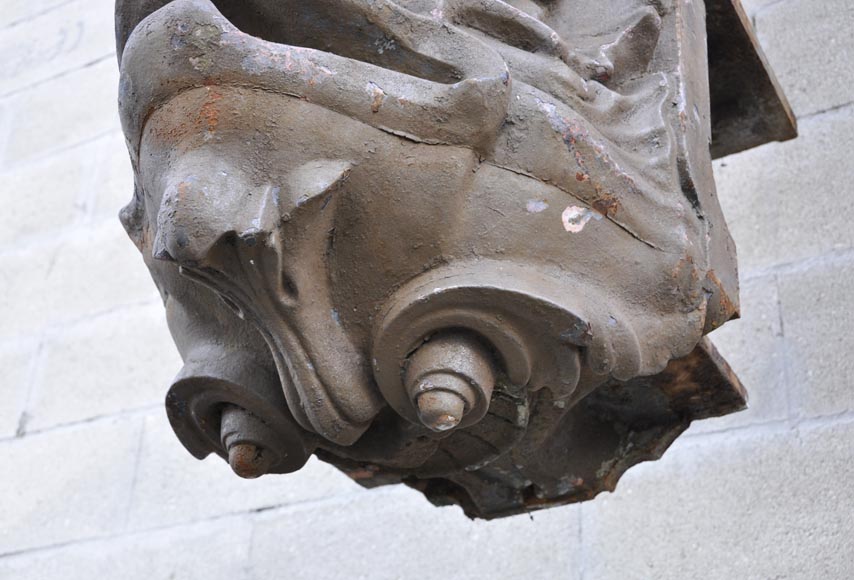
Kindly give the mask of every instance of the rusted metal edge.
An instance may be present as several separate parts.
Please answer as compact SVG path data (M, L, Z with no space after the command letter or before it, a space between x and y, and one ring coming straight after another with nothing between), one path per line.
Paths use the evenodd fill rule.
M692 421L729 414L747 408L747 392L731 368L707 338L703 338L688 356L672 360L661 373L647 377L637 377L626 382L610 381L593 392L585 401L589 409L599 414L607 414L611 420L616 420L637 430L656 425L674 424L682 420Z
M774 141L784 141L797 137L797 123L791 108L758 42L751 24L739 0L707 0L707 24L712 133L711 151L713 158L718 158Z
M401 482L421 492L436 506L459 505L469 518L494 519L587 500L605 491L613 491L622 475L630 468L639 463L658 459L681 433L695 420L724 415L747 408L747 395L743 385L709 340L705 337L688 356L672 361L660 374L624 381L610 380L588 396L572 411L577 418L566 423L568 452L553 459L568 473L584 474L563 493L545 496L529 493L531 474L499 460L500 468L487 467L483 469L422 479L402 471L351 461L317 450L318 458L333 464L367 489ZM571 449L574 437L602 436L613 430L623 432L595 463L600 466L595 474L586 474ZM574 425L583 425L580 431ZM595 433L585 433L592 428Z

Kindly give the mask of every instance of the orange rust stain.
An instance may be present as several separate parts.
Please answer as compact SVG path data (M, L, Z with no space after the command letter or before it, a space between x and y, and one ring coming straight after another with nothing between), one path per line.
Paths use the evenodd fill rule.
M712 269L706 275L707 280L717 288L716 295L718 299L718 305L717 310L721 315L714 320L712 326L716 328L725 322L739 315L738 309L724 289L721 282Z
M200 109L199 114L199 122L207 127L208 132L215 131L219 123L219 116L220 112L218 107L217 102L222 99L222 94L210 87L206 87L208 94L207 99Z
M592 201L591 205L599 213L608 217L615 215L619 211L621 207L618 199L613 196L605 193L601 198Z
M374 465L368 465L361 468L352 469L345 472L347 476L356 481L370 479L376 476L380 469Z
M697 382L694 377L698 368L702 365L702 361L696 352L692 351L688 356L681 359L675 359L670 361L662 376L668 379L659 382L661 390L671 401L678 397L687 397L696 394L702 393L702 387Z
M366 479L374 477L376 473L370 470L359 470L357 471L351 471L346 473L351 479L356 480Z

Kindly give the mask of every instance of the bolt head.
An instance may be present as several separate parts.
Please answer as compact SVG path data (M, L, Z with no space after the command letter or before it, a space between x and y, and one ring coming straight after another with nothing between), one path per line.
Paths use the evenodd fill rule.
M255 445L248 443L239 443L232 446L228 449L228 456L229 464L234 472L240 477L248 479L253 479L261 476L267 473L271 466L273 461L273 455L268 451Z
M436 389L425 385L417 400L418 414L421 421L425 426L434 431L441 432L455 428L461 421L465 413L465 400L458 394L452 391Z

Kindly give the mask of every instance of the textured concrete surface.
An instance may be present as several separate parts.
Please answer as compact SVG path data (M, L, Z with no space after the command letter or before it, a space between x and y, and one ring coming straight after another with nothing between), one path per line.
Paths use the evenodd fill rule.
M741 271L750 277L777 267L846 250L854 245L854 228L850 228L850 217L854 211L854 198L847 194L854 179L854 167L849 153L854 146L854 113L849 106L834 111L799 119L799 138L785 143L771 144L716 162L716 171L722 206L737 244Z
M118 72L114 57L108 57L27 89L16 92L7 98L9 111L6 117L6 133L0 145L4 150L1 168L7 168L57 152L107 134L120 128L116 107L116 98L118 82Z
M854 373L854 361L849 354L854 345L851 316L846 305L854 278L854 264L841 261L818 265L807 270L793 272L782 279L780 291L782 310L792 338L788 346L789 373L792 381L792 400L794 412L803 417L834 415L854 411L854 389L851 384Z
M179 368L155 289L114 216L131 195L130 173L115 112L117 74L110 38L111 1L6 0L0 13L1 69L26 59L31 70L0 80L0 193L4 206L0 222L0 578L86 580L99 577L128 579L407 578L728 578L854 578L854 500L850 483L854 461L854 393L850 352L854 317L848 303L849 286L854 277L854 237L852 233L854 102L852 83L852 4L846 0L754 0L746 3L768 55L799 114L802 138L721 160L716 165L720 196L738 246L742 267L742 319L711 335L751 390L751 409L741 415L696 425L658 461L633 469L615 492L585 505L491 523L471 523L453 508L433 509L409 489L363 491L329 467L313 461L298 475L243 482L213 457L199 463L184 452L170 432L161 404L168 377ZM47 58L44 53L18 54L42 35L46 46L62 45L62 26L85 22L77 52Z
M111 28L113 19L111 11L113 0L76 0L58 6L41 17L23 21L7 30L0 38L0 78L4 78L1 93L5 95L111 56L110 43L113 36Z
M43 430L55 425L65 424L134 409L161 405L163 401L162 385L174 377L173 369L180 364L180 359L163 324L161 308L157 304L138 308L124 309L46 335L44 341L44 371L33 384L29 401L30 429Z
M81 221L85 213L82 194L87 185L87 169L80 161L80 154L92 153L85 146L83 151L70 151L35 162L15 167L4 175L4 210L0 216L0 243L11 246L25 242L37 242L41 239L53 237L61 230L70 228ZM33 203L37 199L50 200L50 203Z
M36 580L72 578L91 579L99 578L129 580L177 580L203 578L207 580L232 580L245 577L251 527L250 522L234 518L143 534L133 534L113 539L87 541L49 550L38 551L0 559L0 577L18 580Z
M660 465L647 464L626 476L618 493L601 497L584 507L582 528L585 534L587 578L628 580L633 578L684 579L850 578L854 572L851 507L854 503L854 489L842 483L854 476L854 421L849 420L833 425L804 425L794 431L786 426L683 440L674 445Z
M848 0L779 0L760 8L754 15L759 39L798 116L810 115L848 104L850 91L854 78L854 39L850 26L854 16L854 4Z
M82 424L0 442L0 462L4 467L4 475L0 480L0 554L13 553L44 546L115 534L123 529L128 512L136 458L139 452L141 421L113 418L96 423Z
M272 512L258 517L252 544L252 568L255 578L272 578L282 573L282 561L298 562L312 553L313 563L288 568L288 579L335 580L344 576L354 580L439 579L476 580L487 578L523 578L576 580L580 575L579 512L574 508L558 508L529 516L517 516L485 525L462 518L455 507L432 508L418 494L406 488L387 488L361 497L359 502L343 499L321 505L300 507L283 513Z
M3 377L0 383L0 399L4 402L0 408L0 438L8 438L14 436L17 431L26 406L26 398L37 353L38 343L33 340L10 344L0 347L0 367L3 371Z

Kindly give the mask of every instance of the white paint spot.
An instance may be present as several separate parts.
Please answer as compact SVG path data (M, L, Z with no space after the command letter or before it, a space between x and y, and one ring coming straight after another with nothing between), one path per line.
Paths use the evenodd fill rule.
M381 55L386 51L394 51L397 47L396 40L385 37L384 38L375 40L374 45L377 46L377 53Z
M576 206L568 206L563 212L561 217L563 225L566 231L572 233L578 233L582 231L586 225L591 219L602 220L602 215L590 209Z
M549 207L547 202L540 200L529 200L526 205L527 212L532 213L539 213L546 210Z

